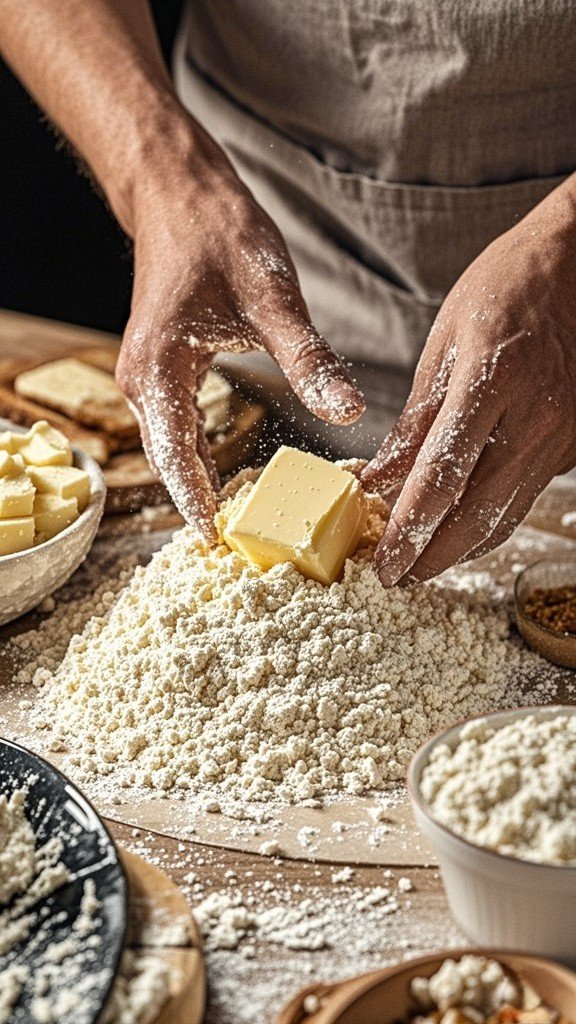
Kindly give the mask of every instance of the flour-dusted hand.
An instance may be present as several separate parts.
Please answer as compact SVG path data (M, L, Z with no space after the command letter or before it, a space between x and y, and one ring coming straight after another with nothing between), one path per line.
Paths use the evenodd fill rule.
M437 317L416 372L412 392L400 419L363 475L364 483L378 490L402 484L388 527L376 553L376 566L384 586L421 581L435 576L448 567L491 550L505 540L529 510L535 498L555 474L566 471L576 464L576 182L570 178L512 229L496 240L473 262L451 291Z
M177 506L187 520L199 526L207 536L212 536L217 479L194 398L215 352L265 349L274 357L303 403L320 418L337 425L353 422L363 412L363 400L338 357L315 331L299 288L296 273L280 233L235 174L222 152L197 126L183 127L171 146L172 164L149 167L142 188L135 191L132 216L135 245L135 278L132 311L123 342L117 373L118 381L138 414L146 452L165 482Z
M158 469L184 517L212 537L217 479L194 398L215 352L264 348L272 355L307 408L330 423L349 424L363 412L363 401L341 362L314 330L298 285L296 273L279 232L238 178L222 150L182 107L164 64L148 0L43 0L23 6L18 0L0 0L0 50L59 128L64 131L103 189L116 217L134 244L135 277L132 307L118 366L118 381L138 414L147 455Z

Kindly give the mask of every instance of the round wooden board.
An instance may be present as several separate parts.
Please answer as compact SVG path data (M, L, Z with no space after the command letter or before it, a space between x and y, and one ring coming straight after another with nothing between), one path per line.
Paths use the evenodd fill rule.
M153 1024L200 1024L204 1016L206 993L205 969L201 937L186 900L180 891L164 872L140 858L120 848L121 859L126 872L129 888L129 918L126 947L132 950L153 954L170 965L172 978L170 995ZM160 933L171 925L175 926L174 940L168 945Z

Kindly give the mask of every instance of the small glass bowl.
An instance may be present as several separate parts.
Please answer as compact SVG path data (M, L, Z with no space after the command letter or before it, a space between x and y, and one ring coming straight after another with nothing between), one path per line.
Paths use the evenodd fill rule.
M531 593L537 588L556 588L566 586L576 586L576 555L563 558L544 558L525 568L516 578L514 589L514 597L516 620L519 631L528 645L554 664L576 669L576 634L558 633L544 626L525 614L525 605Z

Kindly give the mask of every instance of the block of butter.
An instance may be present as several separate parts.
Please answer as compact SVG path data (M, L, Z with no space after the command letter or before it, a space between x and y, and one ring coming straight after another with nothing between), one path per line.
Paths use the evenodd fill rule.
M0 450L0 478L5 476L12 477L20 475L24 472L26 465L22 456L18 453L11 455L6 450Z
M18 470L0 475L0 519L24 516L28 516L32 514L35 491L34 485L23 470Z
M34 541L35 521L33 516L23 516L25 517L9 518L0 519L0 556L12 554L26 549L32 547Z
M361 485L351 473L317 456L284 446L278 450L249 493L231 512L223 531L223 537L228 546L265 569L284 561L291 561L304 576L328 585L337 579L345 561L355 550L367 517L367 503Z
M51 494L36 494L33 506L33 512L36 528L36 544L44 542L59 533L78 518L78 506L75 498L69 498L65 499L57 495Z
M31 515L35 491L35 487L24 471L24 461L19 454L11 455L5 450L0 450L0 518L4 519Z
M2 431L0 434L0 451L5 451L9 453L17 451L14 439L17 435L10 431Z
M52 494L64 499L74 498L77 502L79 513L85 509L90 499L90 478L86 472L71 466L28 466L26 472L32 483L39 494Z
M47 421L42 420L35 423L27 433L21 435L17 434L12 435L16 449L23 457L27 464L37 466L62 465L71 466L73 459L70 442L60 431L49 425Z

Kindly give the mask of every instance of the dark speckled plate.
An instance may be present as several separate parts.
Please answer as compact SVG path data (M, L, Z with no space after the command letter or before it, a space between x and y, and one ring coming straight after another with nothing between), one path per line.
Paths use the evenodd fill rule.
M27 936L0 957L0 990L2 986L1 972L11 967L24 967L28 972L23 989L8 1019L10 1024L36 1024L38 1018L34 1003L40 978L49 979L49 991L44 994L45 1006L59 1006L52 1024L95 1024L101 1017L118 965L124 942L127 916L127 883L117 850L106 828L91 805L68 779L45 761L16 744L0 739L0 794L9 797L14 789L28 787L26 814L36 834L36 850L54 836L62 841L62 851L59 858L69 870L72 879L35 905L36 918ZM74 935L74 923L78 917L86 879L92 879L100 906L94 916L93 930L79 941L81 960L74 957L55 962L48 948ZM12 913L18 901L17 895L8 906L0 909L0 940L6 925L6 915Z

